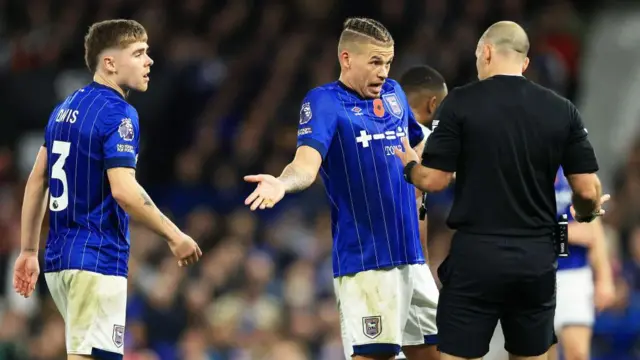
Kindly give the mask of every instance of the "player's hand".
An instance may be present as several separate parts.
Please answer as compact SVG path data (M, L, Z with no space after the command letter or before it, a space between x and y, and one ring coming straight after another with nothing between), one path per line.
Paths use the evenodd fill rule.
M14 267L13 286L17 293L26 298L30 297L35 289L35 287L40 271L37 253L32 253L22 252L16 260Z
M403 150L396 148L395 151L396 156L398 156L402 162L405 167L409 162L413 161L420 162L420 158L413 148L410 147L409 141L407 137L402 137L401 141Z
M600 198L599 203L597 207L598 210L596 212L597 216L602 216L606 213L604 209L602 209L602 205L606 202L610 200L610 196L609 194L605 194ZM576 212L573 205L571 205L570 208L570 213L575 220L576 216Z
M251 210L271 208L283 198L285 194L285 186L280 180L270 175L261 174L259 175L249 175L244 177L245 181L258 184L256 188L245 200L245 205L250 205Z
M615 301L616 297L615 288L611 280L596 280L594 286L594 302L596 310L600 312L612 306Z
M194 264L199 260L202 255L202 251L194 240L189 236L185 234L181 234L180 236L175 239L171 239L169 242L169 246L171 250L174 255L178 260L178 266L183 267Z

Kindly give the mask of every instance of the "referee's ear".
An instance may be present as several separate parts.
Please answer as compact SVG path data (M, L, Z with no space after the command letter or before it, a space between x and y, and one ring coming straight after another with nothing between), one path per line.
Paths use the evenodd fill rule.
M526 73L525 72L527 69L529 65L530 61L531 60L527 57L525 57L522 68L522 73Z

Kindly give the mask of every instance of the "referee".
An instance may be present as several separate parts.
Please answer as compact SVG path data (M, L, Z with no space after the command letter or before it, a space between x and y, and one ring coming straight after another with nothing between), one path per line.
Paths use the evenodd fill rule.
M553 325L555 308L556 266L557 253L553 234L557 224L554 185L556 173L561 165L572 189L577 222L589 222L601 213L601 186L597 176L598 164L578 111L570 101L522 76L528 65L529 40L524 30L516 23L504 21L490 26L480 39L476 50L478 81L452 90L435 113L434 128L422 157L422 165L416 163L418 156L404 141L405 152L396 152L405 165L405 178L419 189L428 192L443 190L456 171L455 200L446 224L456 231L449 255L437 270L442 284L437 315L439 346L443 360L481 358L488 352L490 340L499 319L504 330L506 350L515 358L546 359L546 353L555 340Z

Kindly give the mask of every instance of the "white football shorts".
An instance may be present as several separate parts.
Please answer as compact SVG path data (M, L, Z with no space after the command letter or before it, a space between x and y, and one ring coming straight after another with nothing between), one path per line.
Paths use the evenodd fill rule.
M379 270L371 270L333 279L340 315L342 336L346 360L357 354L374 354L382 352L399 352L402 346L429 344L435 345L437 341L436 312L439 293L429 268L426 264L414 264Z
M68 354L85 355L92 355L96 357L122 356L124 352L124 338L127 296L127 278L118 276L110 276L88 271L76 270L64 270L59 272L45 273L45 280L55 303L65 322L66 349Z
M595 313L593 276L592 269L588 266L579 268L562 270L557 271L557 299L554 326L556 333L560 334L562 328L569 326L583 326L592 327L594 323Z

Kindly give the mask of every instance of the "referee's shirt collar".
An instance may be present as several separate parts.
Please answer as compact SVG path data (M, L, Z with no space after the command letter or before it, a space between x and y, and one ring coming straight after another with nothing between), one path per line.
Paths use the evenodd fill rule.
M503 78L520 78L524 79L525 78L524 75L512 74L496 74L486 79L490 79L494 78L498 79Z

